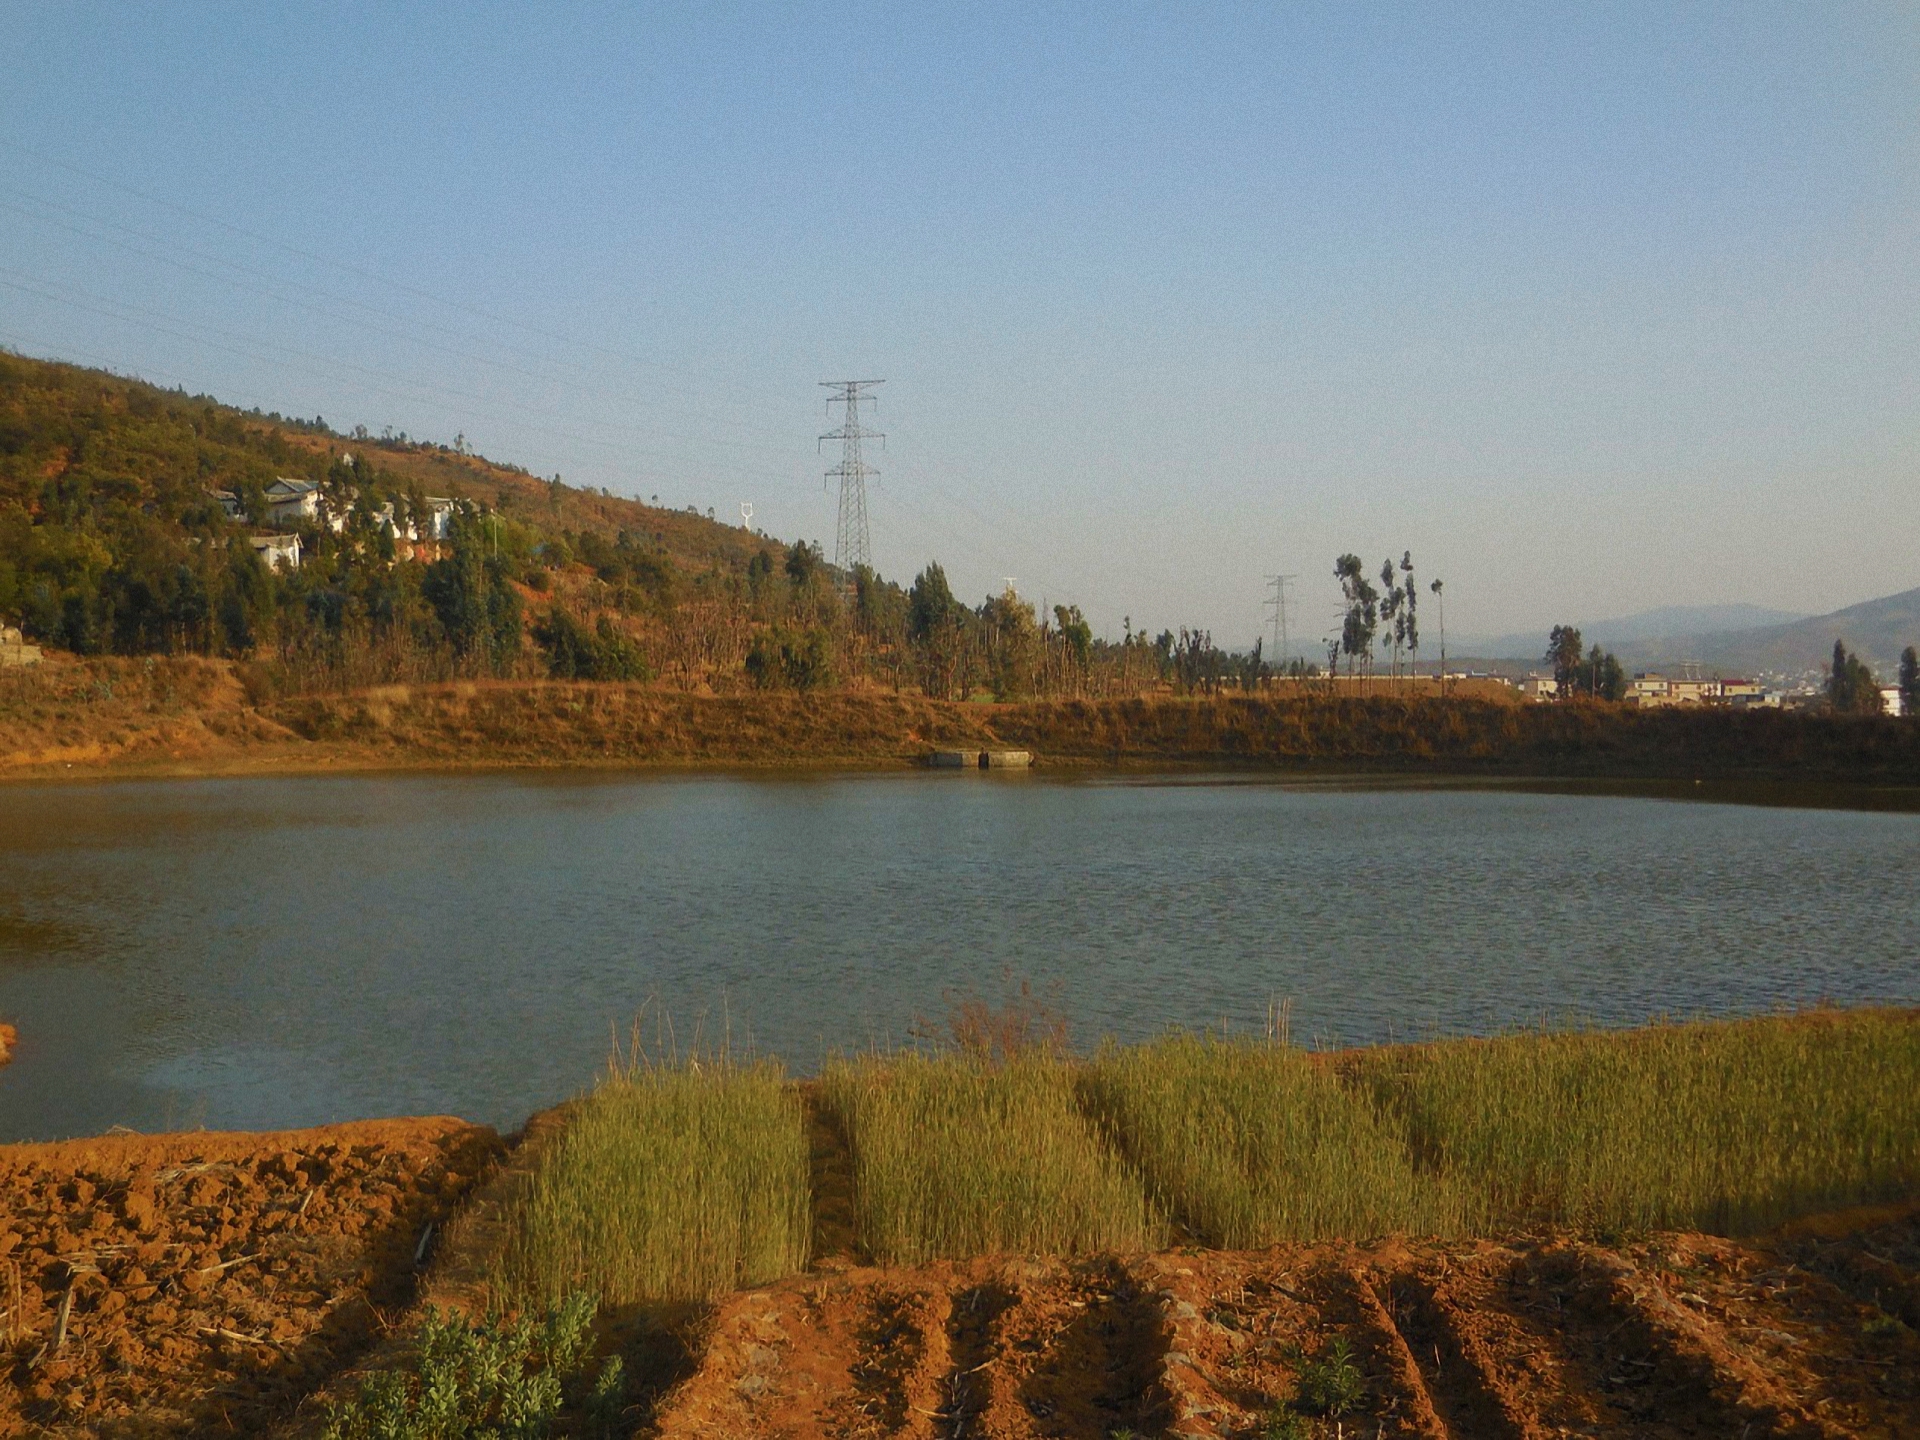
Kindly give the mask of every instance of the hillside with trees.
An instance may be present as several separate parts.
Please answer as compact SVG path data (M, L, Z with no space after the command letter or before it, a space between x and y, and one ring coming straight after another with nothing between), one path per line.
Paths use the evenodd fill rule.
M1100 641L1074 606L1043 616L1012 592L965 604L933 563L905 587L865 570L842 575L808 542L781 543L743 528L538 476L473 455L460 437L450 446L235 408L90 369L0 353L0 621L20 625L33 642L82 655L194 655L248 661L281 693L340 691L370 684L468 678L658 679L684 688L806 690L871 683L946 697L1133 694L1154 687L1210 692L1267 674L1258 657L1229 655L1197 628ZM289 520L268 491L287 479L317 487L317 504ZM299 540L299 564L269 563L257 543L273 533Z

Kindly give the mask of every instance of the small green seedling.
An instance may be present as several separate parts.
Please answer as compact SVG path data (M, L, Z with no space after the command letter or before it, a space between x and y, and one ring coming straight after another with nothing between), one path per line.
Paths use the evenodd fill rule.
M1352 1358L1351 1348L1345 1337L1335 1337L1321 1354L1301 1364L1295 1401L1297 1407L1308 1414L1337 1419L1360 1405L1366 1394L1365 1378Z

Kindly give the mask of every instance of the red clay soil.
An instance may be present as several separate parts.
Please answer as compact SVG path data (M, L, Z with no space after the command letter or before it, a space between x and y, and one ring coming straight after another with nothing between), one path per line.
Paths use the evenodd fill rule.
M260 1134L118 1135L80 1141L0 1147L0 1436L149 1436L253 1434L366 1349L414 1299L416 1272L432 1250L428 1225L440 1225L501 1150L493 1131L438 1118L355 1123L316 1130Z
M1239 1253L1191 1251L1077 1261L986 1260L891 1271L839 1266L726 1299L710 1316L692 1373L656 1411L657 1434L679 1440L750 1436L865 1437L1254 1437L1291 1422L1299 1434L1505 1440L1587 1435L1683 1440L1710 1437L1888 1437L1920 1435L1920 1342L1904 1318L1919 1301L1920 1221L1911 1213L1844 1237L1795 1235L1747 1245L1695 1234L1663 1234L1611 1248L1562 1237L1450 1244L1318 1245ZM1345 1340L1365 1385L1362 1399L1340 1416L1308 1414L1300 1395L1302 1374L1327 1361L1335 1338Z

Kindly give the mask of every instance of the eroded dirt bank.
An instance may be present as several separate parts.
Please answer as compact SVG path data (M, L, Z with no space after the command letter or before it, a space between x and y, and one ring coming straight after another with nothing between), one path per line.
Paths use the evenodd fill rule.
M501 1149L492 1131L442 1118L364 1122L307 1131L254 1134L113 1135L86 1140L0 1148L0 1435L255 1435L321 1381L360 1355L414 1300L417 1269L432 1255L430 1226L441 1226Z
M377 687L340 695L276 697L232 662L208 660L62 660L0 677L0 777L37 778L99 774L223 774L409 768L888 765L919 764L937 747L1020 748L1035 751L1045 765L1237 765L1290 769L1657 779L1790 779L1920 787L1920 727L1880 718L1750 712L1524 704L1464 690L1447 701L1326 693L1308 686L1282 693L980 704L874 690L816 693L698 694L638 685L548 681L501 681Z

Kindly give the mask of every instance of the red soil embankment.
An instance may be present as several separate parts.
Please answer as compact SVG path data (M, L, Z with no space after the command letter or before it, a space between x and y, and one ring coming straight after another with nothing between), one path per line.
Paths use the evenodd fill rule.
M919 763L937 748L1030 749L1042 764L1247 767L1302 771L1641 779L1779 779L1920 787L1920 725L1885 718L1717 709L1638 709L1594 704L1542 705L1472 696L1370 697L1299 690L1282 694L972 703L875 690L713 695L617 683L498 681L379 686L346 694L276 698L246 684L248 673L224 661L62 660L0 678L0 774L24 777L99 773L202 774L383 768L884 766Z

